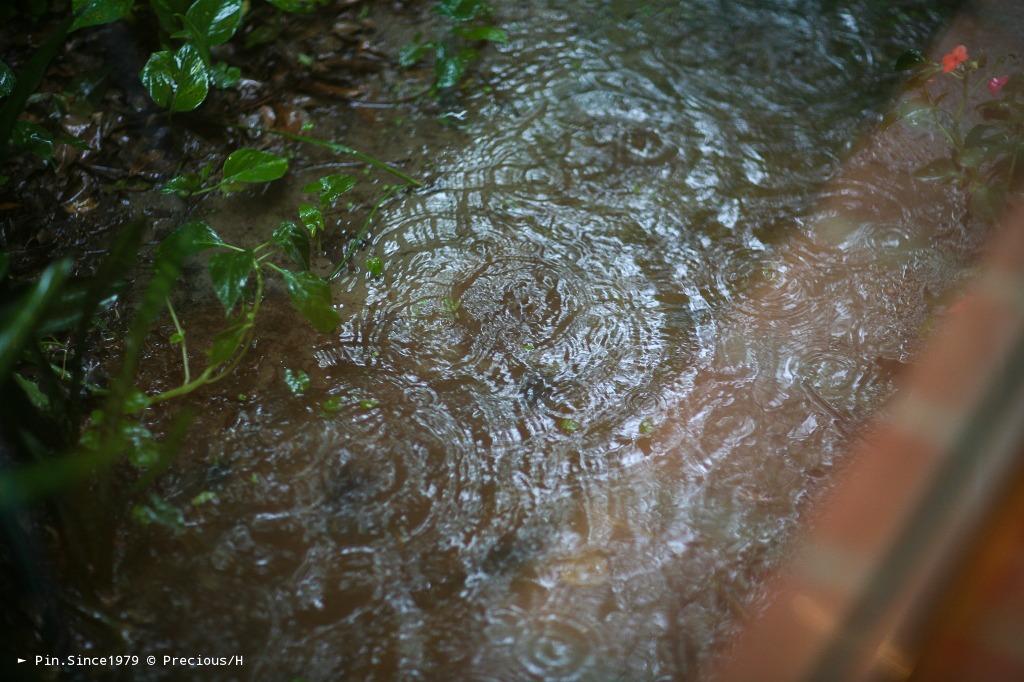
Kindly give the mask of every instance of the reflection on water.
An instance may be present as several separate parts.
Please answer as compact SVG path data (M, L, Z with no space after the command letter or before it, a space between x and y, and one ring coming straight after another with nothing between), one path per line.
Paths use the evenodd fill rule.
M795 521L799 505L843 446L843 426L815 400L857 421L891 391L891 364L905 360L934 299L948 288L972 246L950 202L904 199L924 191L886 169L911 166L906 149L853 148L892 93L891 60L906 46L923 45L942 19L929 3L771 1L579 2L536 0L500 8L515 43L485 60L495 91L467 95L468 123L446 131L429 119L415 124L436 134L437 182L383 210L372 248L385 261L383 280L350 277L338 285L345 325L330 340L308 333L283 313L258 351L256 402L218 405L195 446L215 461L202 475L174 474L179 502L210 488L220 504L190 511L191 526L183 536L138 535L120 565L125 616L138 649L247 655L244 679L669 679L697 672L741 612ZM314 382L307 397L292 398L276 375L283 366L306 368ZM347 407L325 415L317 405L331 395Z

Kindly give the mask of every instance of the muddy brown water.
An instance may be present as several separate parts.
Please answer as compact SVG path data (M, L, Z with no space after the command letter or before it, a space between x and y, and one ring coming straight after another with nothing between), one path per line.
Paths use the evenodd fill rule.
M649 3L535 0L502 5L499 16L514 40L484 59L483 74L491 86L442 103L449 125L416 108L368 109L345 140L388 158L430 159L428 187L390 201L379 216L368 252L384 260L383 279L350 274L334 286L344 324L333 336L318 336L273 300L251 363L198 420L179 466L169 473L162 491L187 513L183 534L125 526L111 610L133 652L245 656L245 668L205 671L217 679L264 680L625 680L688 679L700 673L757 594L759 580L783 551L804 499L827 479L853 427L891 394L893 367L908 359L937 301L957 283L979 239L955 199L907 179L906 171L932 155L924 138L892 133L885 144L860 143L895 95L891 62L905 47L924 46L947 18L928 2L690 1ZM295 204L265 205L254 209L240 201L208 205L212 223L261 233L253 212L276 224ZM291 397L280 376L284 367L308 370L313 385L304 397ZM154 668L132 674L146 679L189 679L204 672ZM192 509L187 500L208 489L218 502ZM346 406L327 416L318 406L330 396ZM297 174L296 187L318 175L312 167ZM253 393L247 402L230 399L237 386Z

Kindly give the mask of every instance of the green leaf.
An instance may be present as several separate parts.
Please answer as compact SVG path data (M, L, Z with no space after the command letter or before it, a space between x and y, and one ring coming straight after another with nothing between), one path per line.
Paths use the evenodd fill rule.
M303 192L307 193L318 194L321 202L326 205L333 204L341 195L350 190L355 186L356 180L353 176L342 174L332 174L320 178L315 182L307 184L303 188Z
M206 45L213 46L225 43L235 34L241 24L243 11L243 0L196 0L189 8L185 15L189 32L196 32Z
M951 158L942 158L931 162L917 169L913 174L915 178L926 181L939 181L960 177L960 170Z
M327 281L309 272L302 272L294 273L284 269L280 270L294 307L311 323L314 328L323 333L332 332L340 322L340 315L332 307L330 288Z
M219 333L215 337L207 354L211 366L219 365L231 359L240 347L248 330L251 326L247 317Z
M910 49L901 54L896 61L895 66L895 71L904 71L912 69L922 64L926 63L927 60L921 51L914 49Z
M506 31L500 28L492 26L478 26L474 27L458 27L455 32L461 37L467 40L474 41L484 41L501 44L507 43L508 39L508 35Z
M469 49L464 49L453 55L449 55L447 49L442 46L437 49L437 58L435 64L435 87L439 89L447 89L456 86L462 79L468 66L476 57L476 51Z
M559 421L559 428L566 433L570 434L575 432L580 429L580 424L576 420L569 418L564 418Z
M217 501L217 495L211 491L203 491L192 498L190 504L193 506L198 506Z
M332 396L321 403L321 407L325 413L336 413L342 410L344 406L340 398L336 396Z
M288 159L271 153L251 148L244 148L232 152L224 162L222 171L223 175L222 185L233 185L241 183L265 183L281 178L288 171Z
M149 497L149 503L145 505L135 505L132 510L132 516L136 522L143 526L156 525L167 527L176 533L182 530L185 525L185 519L181 511L158 496L151 493Z
M164 194L174 194L182 198L186 198L202 188L202 181L198 175L194 173L186 173L172 178L160 188L160 192Z
M371 398L360 400L358 404L361 409L366 410L371 410L379 407L380 403L379 399Z
M182 225L164 239L158 249L158 257L170 257L176 260L182 260L206 249L224 245L223 239L204 221L192 221Z
M274 232L272 236L272 242L280 248L282 252L307 271L310 265L310 237L308 231L304 230L292 221L285 221Z
M247 50L274 42L280 34L282 29L279 25L263 25L255 28L246 34L244 41L244 46Z
M37 410L44 411L49 410L51 405L49 397L40 389L37 383L24 377L17 373L13 373L13 377L16 383L21 387L29 401Z
M69 31L74 31L79 29L113 22L127 16L131 10L134 0L73 0L72 7L75 18Z
M991 185L979 185L973 187L969 195L969 207L972 213L987 221L992 221L998 218L1006 203L1006 193L1003 188Z
M121 420L120 425L123 441L129 445L128 458L132 465L141 470L148 470L160 461L160 450L150 431L142 424L128 420Z
M284 380L293 395L299 396L306 392L310 385L310 380L309 376L305 371L299 370L293 370L286 368L284 374Z
M981 103L974 108L987 120L1006 120L1012 118L1015 112L1013 107L1005 100L992 100Z
M435 47L434 43L424 43L415 42L404 45L400 50L398 59L400 67L408 68L421 61L427 52Z
M985 124L980 124L972 127L963 140L966 147L985 147L1005 141L1005 137L1001 134L1001 129L997 126Z
M315 237L325 226L323 215L318 207L308 204L301 204L298 211L300 219L303 224L309 232L310 236Z
M156 52L152 54L141 72L141 79L150 96L156 104L173 112L190 111L198 107L207 97L209 86L207 70L202 57L195 47L186 43L174 54L168 51Z
M968 168L979 168L984 162L988 155L988 147L974 146L972 147L966 147L958 154L958 161L960 166Z
M381 258L374 256L366 259L365 264L367 272L373 277L380 277L383 271L383 262Z
M463 22L471 20L489 13L489 9L483 0L440 0L435 9L443 16L445 16L457 22Z
M88 146L84 141L60 131L54 134L45 128L29 121L20 120L15 123L12 133L11 143L15 146L30 152L44 160L52 159L54 149L58 145L70 145L83 150L89 150Z
M255 265L254 254L250 251L228 251L214 254L209 260L209 271L215 294L224 306L228 315L242 296L249 276Z
M209 72L210 79L213 86L220 89L227 89L236 86L241 78L241 72L239 68L225 63L217 63Z
M23 149L44 160L51 160L56 143L53 135L43 127L25 120L18 120L12 130L11 143L15 147Z
M7 97L13 92L16 82L16 78L14 73L10 67L0 59L0 97Z
M887 122L883 124L883 127L899 121L901 121L913 127L918 127L932 123L934 121L935 107L926 101L918 99L909 99L901 102L890 116L887 116Z

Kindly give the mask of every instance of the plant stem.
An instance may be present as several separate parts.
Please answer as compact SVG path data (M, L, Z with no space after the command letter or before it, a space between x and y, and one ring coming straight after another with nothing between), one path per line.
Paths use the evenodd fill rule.
M184 383L187 384L190 380L190 369L187 350L185 331L181 325L169 298L165 301L177 333L180 338L182 360L184 371Z
M338 264L328 277L328 280L332 280L339 276L352 257L360 241L364 239L369 230L370 224L378 211L384 203L394 195L396 188L393 186L387 189L383 195L375 204L370 211L356 235L350 240L342 257Z
M400 170L370 155L343 144L275 129L259 129L272 134L294 141L302 142L329 149L336 153L350 155L368 164L402 179L405 183L417 187L422 187L422 183Z
M257 268L256 273L257 284L254 300L251 308L246 315L247 319L239 343L240 352L236 352L229 362L206 367L200 375L190 382L187 376L184 384L147 398L149 406L188 394L204 386L218 382L232 372L247 353L256 316L259 310L264 290L264 279L261 271ZM172 319L174 314L172 309Z

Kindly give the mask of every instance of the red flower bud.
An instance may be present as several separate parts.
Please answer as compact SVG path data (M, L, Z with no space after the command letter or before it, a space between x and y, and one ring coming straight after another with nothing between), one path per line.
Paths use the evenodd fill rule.
M997 96L1009 80L1009 76L992 77L987 83L988 90L992 96Z

